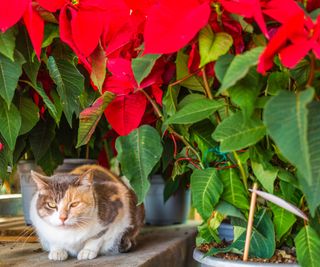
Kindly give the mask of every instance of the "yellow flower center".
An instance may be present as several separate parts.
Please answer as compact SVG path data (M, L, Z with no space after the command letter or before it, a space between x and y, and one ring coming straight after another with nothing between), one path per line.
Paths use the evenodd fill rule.
M76 5L75 6L79 4L79 0L71 0L72 5Z

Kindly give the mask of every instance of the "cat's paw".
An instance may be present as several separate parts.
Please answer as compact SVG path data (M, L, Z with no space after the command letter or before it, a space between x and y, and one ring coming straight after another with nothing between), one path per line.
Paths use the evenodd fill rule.
M98 253L99 252L87 249L83 249L78 253L77 258L79 260L90 260L96 258Z
M50 251L48 257L50 260L61 261L66 260L68 258L68 254L66 250L62 249L55 249Z

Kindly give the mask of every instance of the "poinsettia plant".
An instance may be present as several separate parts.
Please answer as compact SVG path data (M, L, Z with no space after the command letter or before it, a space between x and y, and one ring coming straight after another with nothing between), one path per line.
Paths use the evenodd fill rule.
M300 208L308 217L304 222L282 208L261 200L258 204L249 255L270 258L277 247L296 246L298 262L303 266L316 266L320 247L320 196L318 192L320 182L319 111L320 3L314 0L291 0L187 0L183 1L155 0L122 0L114 1L92 0L14 0L0 3L0 77L0 114L1 154L1 173L4 173L8 164L14 164L28 143L38 163L51 157L51 169L61 158L54 152L59 143L55 141L63 121L74 127L73 121L79 119L79 127L76 147L80 148L98 138L112 149L101 149L101 155L115 155L120 163L122 173L127 176L141 203L149 188L149 174L160 169L166 173L173 188L183 179L182 174L191 172L191 187L193 204L204 220L199 229L198 243L218 241L217 228L223 219L228 218L235 228L235 239L231 245L223 249L212 250L211 254L230 251L242 254L249 207L249 190L257 182L260 190L276 195Z

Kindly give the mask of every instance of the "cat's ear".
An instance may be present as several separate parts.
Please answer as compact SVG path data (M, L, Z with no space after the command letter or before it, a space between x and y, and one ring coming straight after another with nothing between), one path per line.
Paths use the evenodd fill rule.
M32 170L31 171L31 176L35 183L36 183L38 190L42 190L46 188L48 188L49 177L48 179L48 177L36 172Z
M87 186L91 186L93 183L93 170L89 170L87 171L81 175L77 181L77 184L80 185Z

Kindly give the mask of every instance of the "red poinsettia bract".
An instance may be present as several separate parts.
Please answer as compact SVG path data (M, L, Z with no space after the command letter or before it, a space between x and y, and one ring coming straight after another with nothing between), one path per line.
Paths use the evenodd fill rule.
M5 1L0 1L0 29L1 31L5 31L9 28L16 24L21 18L30 2L30 0L3 0Z
M266 26L262 13L261 7L260 0L218 0L222 5L228 12L240 15L247 18L254 18L256 22L265 36L268 37L267 27Z
M146 88L151 86L151 93L157 101L161 101L162 95L161 89L155 85L161 82L161 77L162 73L161 69L152 73L138 86L134 78L131 66L131 60L120 58L115 59L109 59L107 68L113 74L107 78L105 82L104 91L109 91L116 94L116 98L108 105L105 111L105 115L112 128L120 135L126 135L139 126L146 109L147 101L146 96L141 92L140 88Z
M276 33L271 39L266 48L260 57L258 67L258 72L264 73L273 66L273 59L276 54L279 54L280 60L284 66L291 68L295 67L297 63L311 51L313 51L316 57L320 59L320 17L318 17L317 21L313 22L310 17L306 16L304 12L295 2L291 1L292 9L287 9L290 5L285 6L277 5L284 12L291 10L291 14L287 12L285 16L280 16L281 11L272 8L273 13L267 10L265 11L269 16L273 16L275 18L279 17L279 22L282 23ZM271 4L277 0L272 0Z
M173 1L169 0L160 0L159 2L151 7L148 13L144 33L145 49L145 53L162 54L175 52L186 45L197 33L200 29L206 25L208 21L211 9L210 8L209 1L189 0L177 0Z

